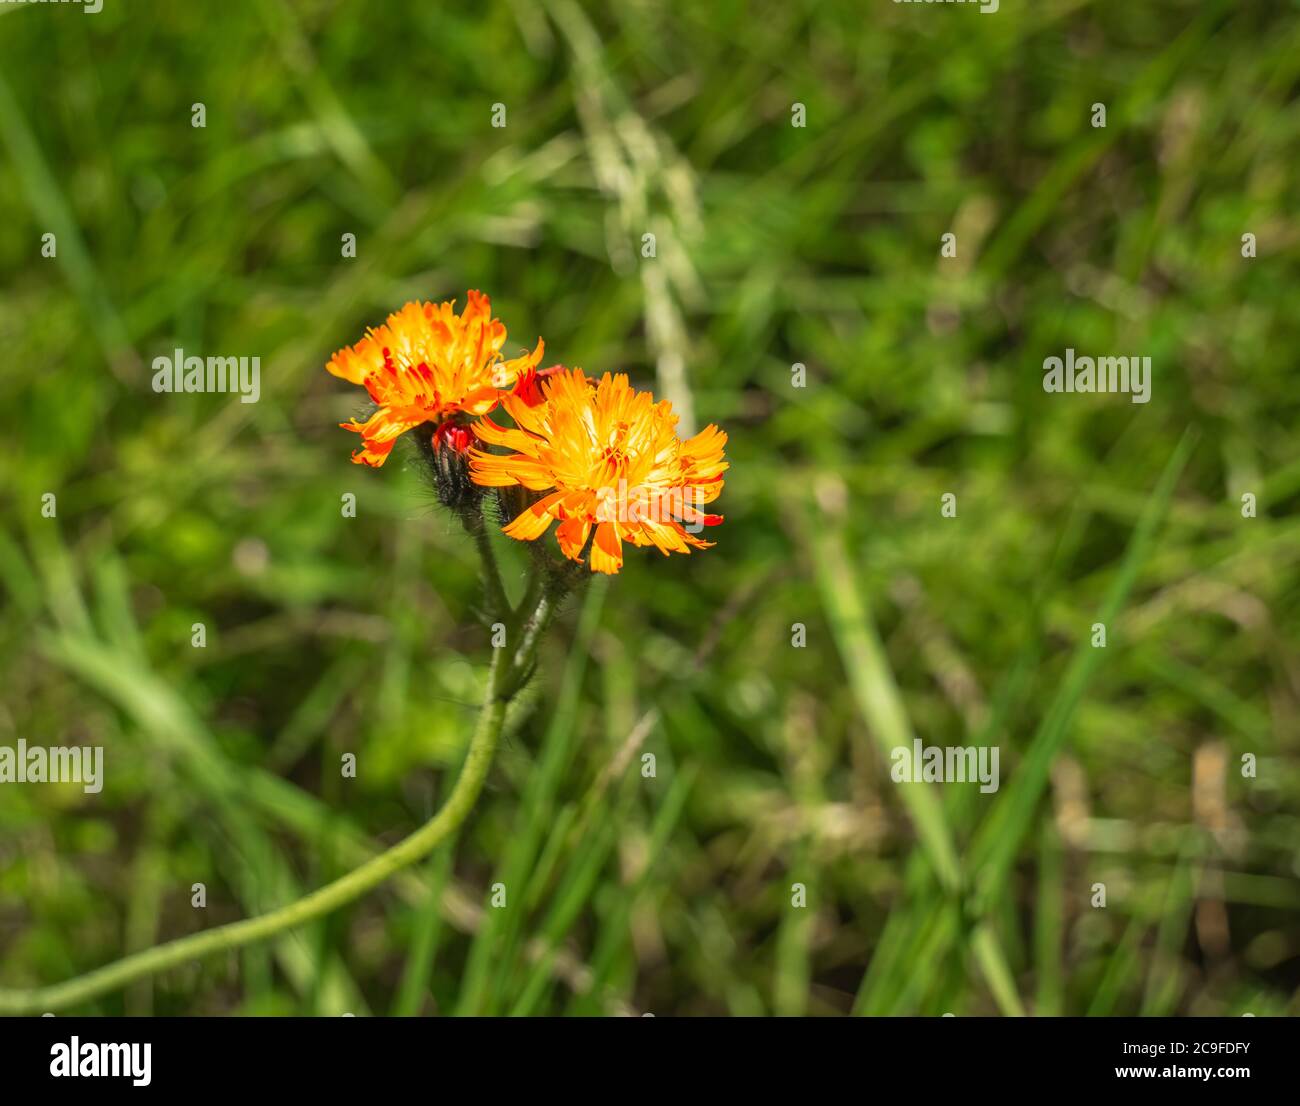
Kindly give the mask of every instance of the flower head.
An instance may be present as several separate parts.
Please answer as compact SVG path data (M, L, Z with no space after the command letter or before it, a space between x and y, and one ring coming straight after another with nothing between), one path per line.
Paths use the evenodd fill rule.
M379 408L362 424L355 420L339 425L362 436L363 448L352 455L353 462L381 467L401 433L426 423L440 424L454 414L483 415L496 406L504 390L513 387L520 376L533 370L542 357L543 343L540 338L534 350L510 361L502 358L507 328L492 316L489 297L470 290L463 313L456 315L453 303L409 302L379 327L369 329L360 341L335 353L326 367L332 374L364 387Z
M491 487L519 486L544 494L510 521L503 532L519 540L536 540L557 520L556 536L563 555L579 561L591 535L590 568L610 575L622 568L622 541L659 548L665 555L713 545L695 536L700 527L722 522L721 516L703 513L697 508L718 498L723 486L725 434L712 424L686 441L678 438L672 404L631 388L627 375L606 373L597 384L576 368L541 381L532 380L501 402L517 425L506 429L485 416L472 425L476 436L484 442L516 451L506 456L470 449L470 476L476 484ZM530 403L533 388L540 388L540 402Z

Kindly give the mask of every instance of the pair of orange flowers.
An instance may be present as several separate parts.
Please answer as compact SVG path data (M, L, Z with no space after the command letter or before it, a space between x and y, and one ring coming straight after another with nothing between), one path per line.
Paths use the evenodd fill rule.
M722 521L698 508L715 500L723 488L725 434L712 424L688 440L679 438L671 403L632 388L626 375L605 373L597 383L579 370L556 366L537 372L545 344L509 361L502 357L507 328L492 316L489 297L472 290L462 314L456 315L453 303L409 303L352 346L337 352L326 366L332 374L365 387L378 409L365 421L340 424L361 435L363 448L352 455L354 462L379 467L385 462L397 438L410 429L431 434L434 451L451 450L468 454L470 479L482 488L520 486L539 495L503 529L517 540L537 540L557 521L556 537L563 555L579 562L591 537L590 568L610 575L622 568L622 542L685 553L714 544L696 537L699 529ZM515 425L504 427L487 416L500 405ZM472 445L473 438L514 451L500 455Z

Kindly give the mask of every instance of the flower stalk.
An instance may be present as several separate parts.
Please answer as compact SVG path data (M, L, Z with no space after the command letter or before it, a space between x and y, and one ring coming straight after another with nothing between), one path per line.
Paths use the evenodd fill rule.
M357 899L428 854L461 826L474 806L484 784L496 752L508 704L535 666L537 649L560 597L552 586L530 587L526 596L535 599L534 609L512 612L512 621L523 615L524 636L517 649L494 649L481 709L461 771L446 802L430 820L399 843L337 879L291 903L255 917L224 925L149 948L64 982L41 988L0 990L0 1015L29 1015L56 1011L79 1005L169 969L269 939L285 931L315 920ZM495 577L503 604L506 598L494 563L484 561L485 578Z
M487 611L490 621L504 621L512 612L481 509L463 509L459 514L464 528L475 544L481 560Z

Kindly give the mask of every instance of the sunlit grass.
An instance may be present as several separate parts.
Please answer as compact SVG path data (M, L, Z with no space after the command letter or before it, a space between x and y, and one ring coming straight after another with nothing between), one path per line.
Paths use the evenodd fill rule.
M497 4L469 16L440 5L237 4L215 22L194 8L132 0L89 17L51 4L0 10L0 426L0 741L105 745L109 769L102 795L28 787L0 791L0 987L58 982L140 947L266 910L337 877L410 831L436 808L473 728L487 641L473 550L398 455L382 481L358 473L338 423L358 414L357 398L323 372L327 356L401 302L487 288L519 347L545 332L549 363L622 371L731 435L718 547L699 557L641 557L566 608L528 700L515 705L488 789L454 843L360 903L240 955L169 973L86 1007L90 1013L965 1014L1296 1014L1300 815L1300 561L1295 213L1299 20L1282 5L1043 3L992 15L892 4L669 5ZM909 740L1001 746L1002 790L899 788L884 751ZM1153 357L1152 402L1043 393L1040 364L1069 346ZM178 348L262 358L262 399L154 394L150 360ZM528 554L502 538L496 549L516 600ZM1106 650L1088 644L1093 622L1108 623ZM207 910L190 908L192 883L208 885ZM1088 124L1096 101L1110 106L1106 130ZM358 778L340 779L342 753L357 755Z

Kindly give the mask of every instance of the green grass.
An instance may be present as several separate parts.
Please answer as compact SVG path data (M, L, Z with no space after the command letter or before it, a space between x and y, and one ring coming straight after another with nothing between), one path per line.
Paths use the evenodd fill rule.
M567 604L528 692L513 708L488 787L455 839L372 895L260 947L162 974L81 1008L96 1014L1295 1014L1300 1011L1300 400L1296 388L1300 6L1159 0L1006 0L991 17L961 5L505 2L484 7L241 0L213 15L185 5L108 0L98 16L63 5L0 6L0 743L104 745L105 788L0 787L0 989L56 983L158 942L265 911L338 877L423 823L448 791L474 725L490 650L475 550L400 448L378 473L348 464L358 396L322 369L330 354L406 300L488 291L514 351L544 335L550 363L627 371L699 426L716 421L731 435L716 549L672 559L630 549L624 571ZM1041 361L1065 350L1152 356L1152 400L1043 393ZM173 351L261 357L261 401L151 392L152 358ZM998 745L1001 789L894 784L888 751L916 736L931 745ZM519 598L528 556L506 538L494 542L511 599Z

